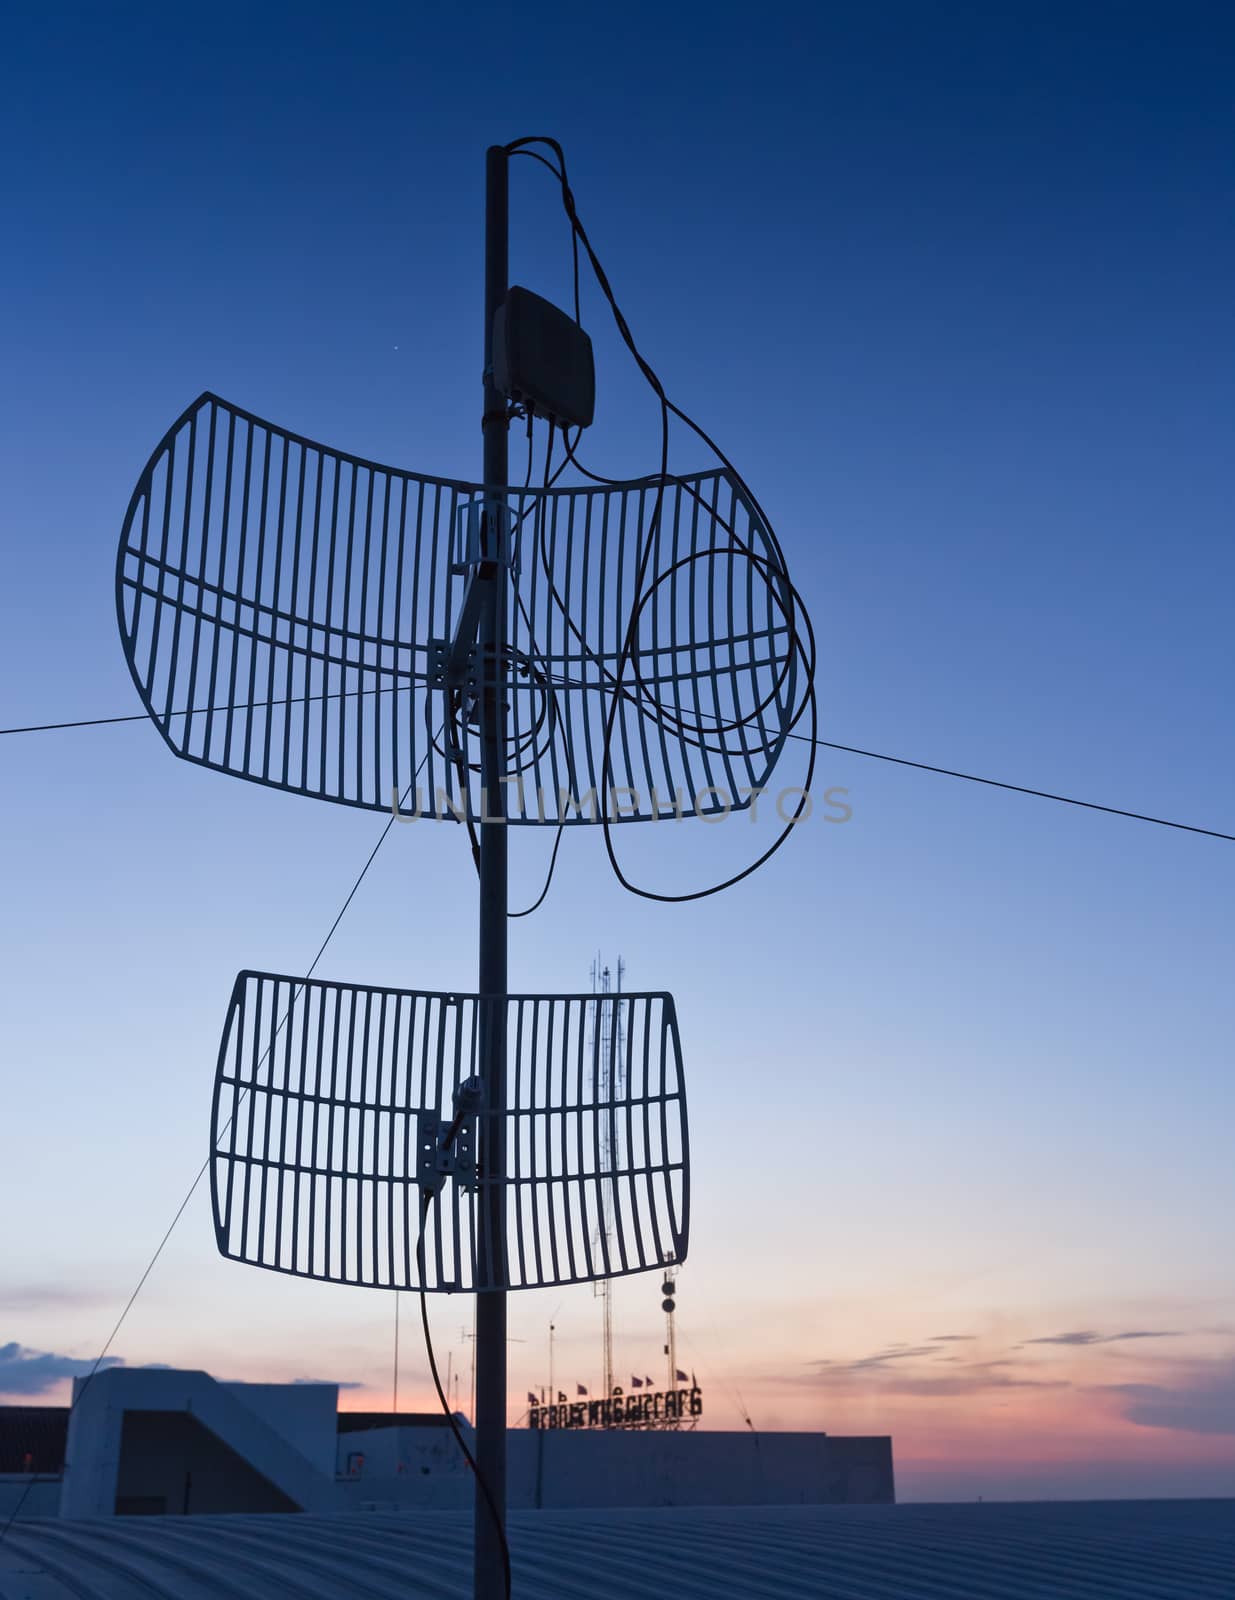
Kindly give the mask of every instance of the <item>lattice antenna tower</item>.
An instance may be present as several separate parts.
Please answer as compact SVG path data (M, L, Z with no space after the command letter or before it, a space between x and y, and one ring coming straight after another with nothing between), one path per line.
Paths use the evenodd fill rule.
M664 1348L667 1375L666 1388L673 1390L682 1382L677 1363L676 1304L675 1296L678 1267L677 1261L671 1260L667 1263L661 1286L662 1308L666 1323L666 1338ZM682 1417L674 1416L664 1420L661 1425L664 1429L672 1431L693 1431L698 1420L692 1416Z
M549 423L549 439L591 424L594 396L592 347L580 324L508 278L508 168L529 140L487 151L481 482L463 482L382 465L292 433L205 392L171 425L140 474L124 520L116 569L116 607L127 664L143 704L169 748L185 761L290 794L469 829L479 869L479 957L476 989L431 993L245 969L234 983L218 1053L211 1127L211 1183L216 1243L231 1260L325 1282L476 1295L474 1597L492 1600L510 1592L506 1508L506 1294L515 1289L602 1281L684 1260L689 1242L689 1146L680 1038L673 998L664 992L510 995L507 979L507 856L512 827L611 826L744 810L767 784L792 727L813 699L809 627L772 529L733 467L620 481L511 486L507 460L510 422ZM571 225L594 263L566 183L561 151L552 141Z

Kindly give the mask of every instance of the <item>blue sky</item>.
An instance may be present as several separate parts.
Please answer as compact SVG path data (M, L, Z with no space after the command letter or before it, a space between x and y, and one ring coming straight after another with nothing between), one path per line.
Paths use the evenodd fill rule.
M431 473L478 473L483 147L538 130L564 142L581 211L640 342L671 391L733 454L772 516L818 628L824 737L1232 831L1232 411L1232 25L1221 6L685 6L415 9L49 6L13 18L0 98L9 246L0 261L8 382L0 393L7 579L0 642L5 726L138 710L115 634L111 576L120 521L138 470L168 423L204 387L310 437ZM674 990L687 1051L695 1152L694 1245L679 1296L715 1425L734 1425L736 1389L762 1424L894 1432L905 1492L1235 1492L1235 1278L1230 1267L1233 846L823 752L819 785L849 788L852 822L806 825L765 872L720 900L674 910L625 897L606 871L600 839L571 836L547 907L512 937L512 986L585 988L593 949L625 955L631 985ZM372 845L380 820L259 790L173 761L151 728L139 724L4 739L5 932L0 1199L6 1217L0 1341L72 1360L94 1354L203 1157L216 1037L237 968L303 969ZM115 1345L122 1358L202 1365L227 1376L339 1376L385 1394L392 1331L387 1297L285 1282L218 1261L200 1194ZM474 973L474 899L465 847L420 828L394 831L320 971L345 979L453 988ZM658 418L590 291L600 393L588 458L614 474L654 468ZM564 304L569 290L568 236L546 174L525 162L513 185L512 275ZM599 1313L587 1290L514 1306L513 1393L539 1381L549 1316L584 1383L599 1370ZM699 883L768 829L650 829L622 844L645 880ZM660 1357L651 1280L619 1287L619 1346L634 1367ZM535 891L549 845L529 831L515 839L513 900ZM966 1336L955 1364L926 1349L942 1334ZM440 1327L462 1361L453 1306Z

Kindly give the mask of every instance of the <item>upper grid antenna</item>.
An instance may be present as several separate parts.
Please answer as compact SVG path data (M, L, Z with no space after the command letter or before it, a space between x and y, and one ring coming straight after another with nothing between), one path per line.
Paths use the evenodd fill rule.
M462 482L389 467L313 442L205 393L173 423L141 473L124 520L116 571L116 605L127 664L146 710L177 756L257 783L336 803L460 821L475 830L481 894L477 991L438 994L243 971L236 981L219 1050L212 1124L211 1190L219 1249L242 1262L335 1282L475 1294L475 1600L510 1594L506 1507L506 1291L667 1268L685 1258L689 1236L689 1154L681 1051L672 997L602 988L589 995L509 995L507 979L507 845L510 824L610 824L744 810L767 783L788 734L813 699L811 631L774 534L745 483L731 465L686 476L668 472L668 400L656 382L665 428L660 471L640 479L557 486L510 487L507 445L511 418L548 420L550 435L591 423L594 395L591 342L576 321L507 279L508 165L528 140L487 151L481 482ZM549 141L570 222L633 352L634 343L576 213L559 147Z

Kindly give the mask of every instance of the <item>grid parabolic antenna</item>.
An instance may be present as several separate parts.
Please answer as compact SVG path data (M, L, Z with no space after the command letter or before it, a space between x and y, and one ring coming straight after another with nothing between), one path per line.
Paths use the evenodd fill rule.
M414 811L481 815L478 735L463 693L450 709L443 669L476 561L482 512L495 506L493 490L371 463L282 430L207 393L194 402L164 436L138 480L124 523L116 572L117 607L126 660L145 707L173 752L201 765L303 795L386 811L397 795ZM500 490L511 601L503 664L508 721L507 820L514 824L595 822L605 804L613 821L652 820L657 814L716 815L745 808L770 776L794 717L803 678L793 640L793 595L776 540L734 476L721 470L603 486Z
M669 994L512 995L498 1002L471 994L403 991L243 971L235 982L218 1060L212 1122L212 1192L217 1242L223 1255L249 1264L344 1284L466 1292L564 1285L645 1270L685 1258L689 1231L689 1161L685 1095L675 1006ZM464 1118L441 1172L435 1205L421 1209L427 1162L432 1168L438 1132L451 1123L457 1094L477 1072L479 1023L485 1005L504 1005L507 1054L505 1106ZM491 1184L475 1159L489 1118L499 1122L504 1149L505 1262L480 1260L476 1218ZM425 1219L423 1282L418 1269L418 1231ZM595 1026L601 1005L609 1007L611 1027Z

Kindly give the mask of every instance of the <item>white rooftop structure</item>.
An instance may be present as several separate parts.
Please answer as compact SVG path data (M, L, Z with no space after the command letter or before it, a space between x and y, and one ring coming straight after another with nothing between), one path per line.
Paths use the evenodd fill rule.
M0 1524L15 1505L23 1517L54 1514L77 1521L116 1516L295 1513L325 1516L371 1511L404 1512L470 1510L475 1486L442 1414L338 1413L338 1385L222 1382L201 1371L120 1367L77 1382L60 1481L27 1496L28 1475L0 1474ZM512 1508L565 1510L634 1507L880 1503L895 1499L891 1441L887 1436L838 1437L819 1432L644 1431L561 1426L512 1429L508 1437L508 1502Z

